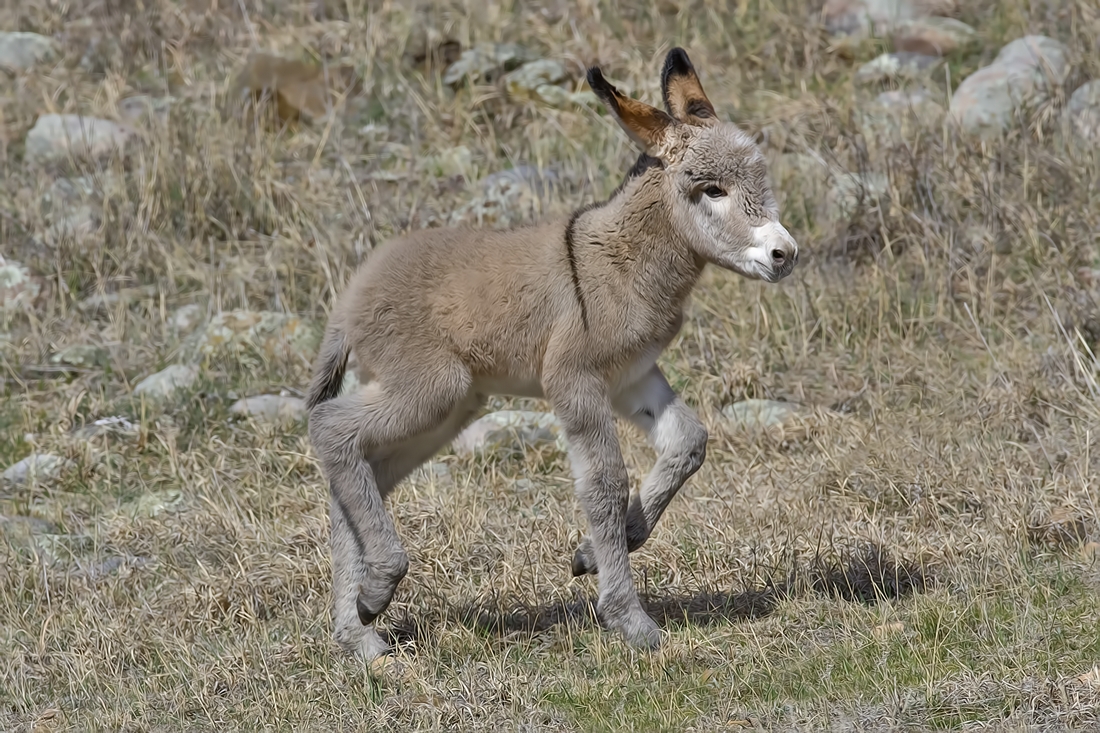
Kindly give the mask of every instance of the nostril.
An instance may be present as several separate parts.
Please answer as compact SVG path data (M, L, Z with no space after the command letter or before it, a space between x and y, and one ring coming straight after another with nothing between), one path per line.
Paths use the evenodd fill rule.
M779 264L783 263L786 257L786 253L781 249L775 248L777 249L773 249L771 254L774 261Z

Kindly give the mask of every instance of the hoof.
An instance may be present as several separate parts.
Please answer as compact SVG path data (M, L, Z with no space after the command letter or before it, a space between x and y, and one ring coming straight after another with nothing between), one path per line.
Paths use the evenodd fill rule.
M633 629L628 632L624 630L622 633L625 639L630 646L641 650L654 651L661 647L665 635L662 629L651 621L651 626Z
M370 626L376 619L380 615L381 611L372 611L369 607L363 593L361 591L356 598L356 610L360 621L363 626Z
M634 612L618 619L603 619L605 626L618 631L630 646L642 650L655 650L660 647L666 634L649 615L639 608Z
M347 629L336 634L336 640L340 647L351 656L368 664L384 656L391 651L390 645L372 628L359 626L354 629Z
M582 548L578 548L575 552L571 564L571 569L573 577L577 577L591 573L595 574L595 570L590 570L587 561L586 556Z

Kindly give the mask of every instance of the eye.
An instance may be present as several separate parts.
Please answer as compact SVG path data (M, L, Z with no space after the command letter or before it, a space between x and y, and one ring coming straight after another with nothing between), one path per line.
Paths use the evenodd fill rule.
M717 186L712 185L704 189L703 193L713 199L718 199L727 195L725 191Z

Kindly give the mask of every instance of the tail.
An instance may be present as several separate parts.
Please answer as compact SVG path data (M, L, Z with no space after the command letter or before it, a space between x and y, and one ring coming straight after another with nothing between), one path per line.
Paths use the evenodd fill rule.
M336 327L330 323L320 348L306 402L309 411L322 402L335 398L339 395L344 379L350 349L344 334Z

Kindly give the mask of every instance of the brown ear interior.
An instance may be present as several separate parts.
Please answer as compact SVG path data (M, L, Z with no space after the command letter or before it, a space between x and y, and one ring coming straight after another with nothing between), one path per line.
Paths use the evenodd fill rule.
M623 95L617 88L605 79L597 66L588 69L587 78L590 86L611 112L624 130L644 151L651 152L659 146L668 127L675 124L675 120L664 112L647 104Z
M696 72L686 52L682 48L676 47L667 54L662 73L662 94L666 108L673 117L688 124L713 124L717 119L716 113L703 88Z

